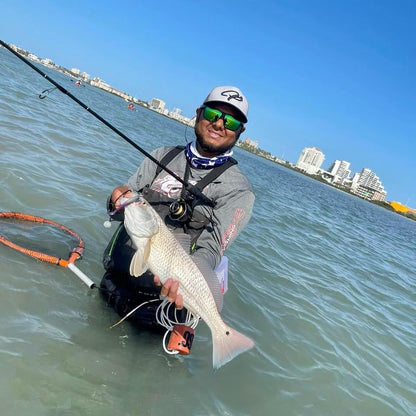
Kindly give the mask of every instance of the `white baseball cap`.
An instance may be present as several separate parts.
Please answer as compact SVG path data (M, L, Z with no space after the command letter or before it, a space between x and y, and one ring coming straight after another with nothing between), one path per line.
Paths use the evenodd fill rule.
M247 122L248 108L248 102L246 98L242 93L241 90L236 87L230 86L217 86L211 91L202 104L207 104L216 102L225 103L230 105L237 109L241 117L241 121L245 123Z

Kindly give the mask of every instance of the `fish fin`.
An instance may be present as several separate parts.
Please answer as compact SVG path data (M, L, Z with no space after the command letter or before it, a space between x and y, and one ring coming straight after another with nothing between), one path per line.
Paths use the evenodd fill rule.
M148 268L147 262L150 252L150 240L148 240L147 243L139 247L136 251L131 261L129 271L131 275L137 277L143 274Z
M215 370L226 364L238 355L250 349L255 346L254 342L250 338L227 326L213 334L213 366Z

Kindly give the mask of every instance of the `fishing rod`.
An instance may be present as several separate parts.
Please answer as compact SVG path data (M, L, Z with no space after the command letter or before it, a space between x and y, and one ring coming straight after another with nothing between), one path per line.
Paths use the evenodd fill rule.
M33 64L27 59L11 48L8 44L1 40L0 39L0 44L22 61L38 73L57 88L61 92L66 95L104 124L117 134L137 150L178 181L185 187L185 189L211 207L215 207L215 202L202 193L198 188L181 178L146 151L114 126L81 101L62 86ZM41 95L46 92L49 93L50 90L44 90ZM44 96L38 98L45 98Z

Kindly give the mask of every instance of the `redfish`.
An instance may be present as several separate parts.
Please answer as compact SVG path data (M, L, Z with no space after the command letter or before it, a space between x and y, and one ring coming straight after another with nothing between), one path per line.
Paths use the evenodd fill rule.
M186 309L203 320L211 330L213 346L213 368L217 369L228 362L241 353L250 349L254 346L254 342L249 338L228 326L223 321L218 311L210 289L202 273L191 257L185 250L164 223L158 214L144 198L139 196L136 201L128 205L125 209L124 225L136 250L130 265L130 274L137 277L141 275L148 269L164 283L169 277L180 282L178 291L183 297L183 302Z

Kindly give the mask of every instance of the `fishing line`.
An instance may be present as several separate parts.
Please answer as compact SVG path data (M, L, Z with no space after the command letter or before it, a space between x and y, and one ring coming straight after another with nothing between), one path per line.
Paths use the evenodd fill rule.
M57 89L70 98L104 124L149 159L183 185L185 189L211 207L214 207L216 203L205 195L195 186L182 179L166 166L162 164L155 158L151 154L147 152L128 137L81 101L62 86L33 64L28 60L12 49L8 44L1 40L0 39L0 44L22 61L38 73L48 81L54 85Z

